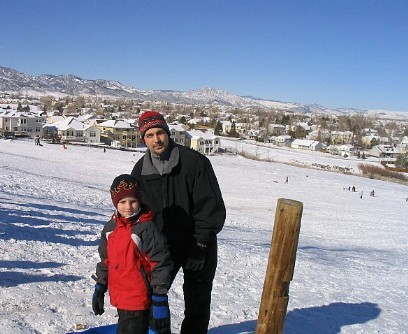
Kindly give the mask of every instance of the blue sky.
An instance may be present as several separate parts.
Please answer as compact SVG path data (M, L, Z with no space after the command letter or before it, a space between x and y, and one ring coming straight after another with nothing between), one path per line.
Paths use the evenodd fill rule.
M383 109L408 112L408 0L218 0L127 0L0 0L1 23L0 28L0 66L9 67L30 75L51 74L73 74L85 79L111 79L139 89L165 89L185 91L205 87L225 90L231 93L281 101L319 104L330 107L351 107L365 109Z

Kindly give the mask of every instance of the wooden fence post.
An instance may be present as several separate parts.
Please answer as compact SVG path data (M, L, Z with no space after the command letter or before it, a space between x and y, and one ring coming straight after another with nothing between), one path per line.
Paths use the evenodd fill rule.
M279 198L277 204L273 233L267 268L258 318L256 334L279 334L283 333L284 323L289 297L289 284L293 277L298 242L303 208L303 203L293 200Z

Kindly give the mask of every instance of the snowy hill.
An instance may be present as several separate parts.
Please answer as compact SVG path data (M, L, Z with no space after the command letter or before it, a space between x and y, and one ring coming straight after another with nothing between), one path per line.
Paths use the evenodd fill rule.
M262 161L247 160L237 155L210 156L219 181L227 208L227 221L219 236L219 264L214 286L209 334L234 334L255 329L271 240L277 198L288 198L303 202L304 206L294 277L289 289L289 302L284 334L407 333L408 253L406 216L408 208L408 190L406 186L362 177ZM106 313L99 317L92 314L91 303L94 282L90 277L98 260L97 249L98 237L104 223L113 212L108 190L113 178L120 173L129 172L142 154L96 148L69 145L65 151L61 145L35 146L33 141L0 140L0 333L7 334L60 334L73 331L76 324L82 324L87 328L116 323L115 310L106 301ZM173 332L179 332L183 309L181 280L179 275L169 293ZM312 161L327 164L337 163L317 156L298 155L294 152L289 159L303 161L306 166ZM279 161L286 156L287 152L257 148L257 154ZM354 193L344 189L352 185L358 190ZM374 189L376 197L367 195ZM363 199L359 198L359 191L363 191Z

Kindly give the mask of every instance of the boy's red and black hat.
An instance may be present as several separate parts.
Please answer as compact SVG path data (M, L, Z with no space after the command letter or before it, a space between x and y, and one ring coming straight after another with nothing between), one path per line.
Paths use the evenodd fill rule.
M164 129L170 137L170 133L169 128L163 116L163 115L156 111L145 111L140 117L138 121L138 124L141 138L143 139L146 131L151 128L156 128L158 127Z
M141 205L141 193L136 180L132 175L127 174L123 174L118 176L113 180L110 190L112 201L115 207L116 208L119 201L127 197L135 197Z

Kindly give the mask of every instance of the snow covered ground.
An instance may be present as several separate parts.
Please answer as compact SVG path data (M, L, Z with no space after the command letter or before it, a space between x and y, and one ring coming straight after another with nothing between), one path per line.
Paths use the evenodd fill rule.
M315 163L333 166L349 166L358 174L358 160L336 158L319 153L270 148L225 139L224 145L240 150L250 150L258 156L275 162L249 160L237 155L210 156L220 184L227 208L227 220L219 238L219 265L214 285L210 334L229 334L255 330L271 239L277 199L288 198L303 202L304 207L294 277L290 285L288 310L284 334L387 333L408 333L408 245L407 241L408 187L404 185L316 169L296 167L276 162L300 162L306 166ZM76 323L88 328L116 323L115 311L106 299L106 313L102 316L92 315L91 298L94 282L90 277L98 260L97 243L103 225L113 212L108 190L113 178L121 173L128 173L143 154L121 151L69 145L65 151L61 145L34 146L34 141L0 140L0 333L8 334L31 333L64 333L75 330ZM173 331L178 333L183 315L181 273L169 293ZM355 185L356 192L349 191L347 187ZM370 190L375 190L375 197L369 197Z

